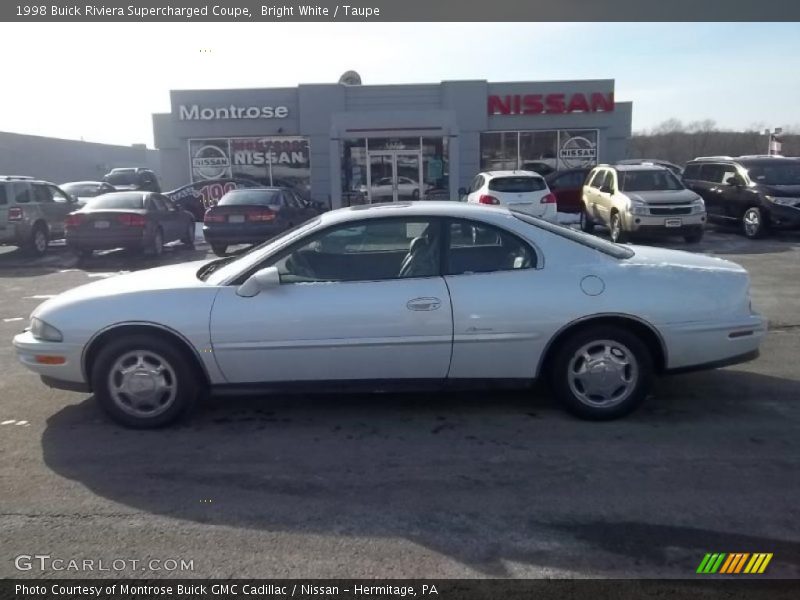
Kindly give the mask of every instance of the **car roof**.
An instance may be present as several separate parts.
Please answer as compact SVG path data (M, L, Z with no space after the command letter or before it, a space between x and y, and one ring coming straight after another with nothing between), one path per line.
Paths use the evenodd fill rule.
M0 182L12 182L17 181L29 183L37 183L51 185L56 185L51 182L44 180L37 179L29 176L18 176L12 175L8 176L2 175L4 176L0 176Z
M655 170L670 171L664 166L659 164L648 163L646 164L605 164L597 165L597 168L604 168L613 169L621 172L638 171L646 171Z
M430 201L396 202L377 203L360 205L338 209L323 213L318 217L326 224L332 224L367 218L414 217L424 217L479 218L483 215L508 215L512 213L508 208L501 206L491 206L444 200L440 201L432 200Z
M59 184L63 186L66 185L110 185L106 182L98 181L72 181Z
M497 171L483 171L478 174L481 175L485 175L491 178L495 177L508 176L528 176L540 178L544 177L538 173L534 171L524 170L499 170Z

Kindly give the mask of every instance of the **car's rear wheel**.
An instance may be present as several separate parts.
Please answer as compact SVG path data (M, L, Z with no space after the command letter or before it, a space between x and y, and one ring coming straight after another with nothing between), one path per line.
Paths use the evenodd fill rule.
M145 252L155 257L161 256L163 252L163 247L164 243L162 230L158 228L153 235L153 238L150 244L150 246Z
M211 244L211 248L214 254L220 257L226 256L228 246L223 244Z
M580 329L557 347L552 363L551 386L556 396L568 411L581 418L591 420L606 420L621 417L633 411L645 398L651 386L653 375L653 359L646 345L639 337L619 327L602 325Z
M594 231L595 224L591 218L588 214L585 208L583 208L580 213L580 228L583 232L590 233Z
M195 245L195 222L191 222L187 225L187 229L184 235L181 239L182 244L188 248L192 249Z
M627 242L629 238L629 234L624 230L622 220L620 214L616 212L611 213L610 226L610 237L613 242L622 244Z
M763 211L758 207L750 207L745 212L742 218L742 226L744 235L748 238L755 239L761 238L765 236L767 232L767 225Z
M173 422L183 415L194 405L200 391L196 371L191 363L173 344L157 337L138 334L123 337L110 343L101 350L92 368L92 386L96 399L111 418L122 425L134 428L152 428L164 426Z
M28 253L35 256L42 256L46 253L49 243L47 227L41 223L36 223L31 232L26 248Z

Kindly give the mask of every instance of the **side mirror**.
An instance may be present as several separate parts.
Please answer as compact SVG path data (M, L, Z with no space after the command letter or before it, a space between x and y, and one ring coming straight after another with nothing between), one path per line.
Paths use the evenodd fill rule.
M737 186L737 187L742 185L742 183L741 179L737 176L731 176L733 177L729 177L726 181L726 184L733 186Z
M262 291L280 286L280 275L277 267L268 267L258 271L249 277L237 290L237 295L244 297L253 297L257 295Z

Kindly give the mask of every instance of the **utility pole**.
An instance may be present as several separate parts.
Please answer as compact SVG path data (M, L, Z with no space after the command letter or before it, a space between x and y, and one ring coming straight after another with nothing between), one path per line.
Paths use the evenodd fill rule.
M771 130L766 128L764 132L768 139L768 150L767 154L771 156L776 155L780 156L782 148L782 128L778 127Z

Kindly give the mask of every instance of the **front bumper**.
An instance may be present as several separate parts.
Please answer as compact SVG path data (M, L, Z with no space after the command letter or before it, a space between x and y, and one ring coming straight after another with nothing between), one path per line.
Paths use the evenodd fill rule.
M630 232L655 233L660 233L682 235L688 229L697 229L705 226L706 220L706 214L702 213L686 215L664 216L642 215L633 215L628 213L624 213L624 217L625 229ZM667 226L668 222L676 222L680 222L680 226Z
M37 340L29 330L19 334L13 338L13 344L18 360L27 368L45 379L55 382L62 382L66 385L77 386L86 386L82 388L88 390L88 383L85 378L82 367L82 361L83 345L65 342L49 342ZM63 358L62 364L45 364L41 362L41 357L56 357ZM75 389L61 386L50 385L64 389ZM44 381L49 385L48 381Z
M666 371L671 372L718 367L751 360L757 356L760 344L767 332L768 323L766 318L759 314L755 313L746 317L725 321L707 321L676 324L660 327L667 350L667 360Z
M787 229L796 229L800 228L800 208L774 204L769 208L770 224L773 228Z

